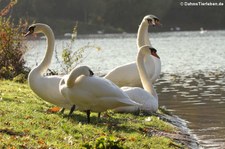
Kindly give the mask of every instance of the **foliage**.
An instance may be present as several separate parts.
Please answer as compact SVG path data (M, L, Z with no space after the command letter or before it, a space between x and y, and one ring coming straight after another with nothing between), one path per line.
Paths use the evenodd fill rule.
M25 43L24 42L24 38L22 33L22 29L26 26L26 23L21 20L16 26L10 18L11 17L7 18L0 17L0 78L11 79L22 73L23 74L27 74L28 70L24 67L25 62L23 58L24 53L26 49Z
M15 25L10 17L2 17L2 16L7 14L9 11L17 2L16 0L12 0L0 13L0 78L8 79L12 79L18 75L23 74L27 74L29 70L24 66L25 62L23 58L23 55L26 49L25 42L24 44L23 29L27 27L27 22L22 20L19 21L18 25ZM17 81L19 77L18 76Z
M91 124L86 124L86 117L85 113L77 111L68 119L66 110L65 116L59 113L55 113L50 111L53 105L46 102L36 96L30 89L27 84L23 84L7 81L0 80L0 137L0 148L76 148L99 148L103 146L115 146L119 148L162 148L173 149L182 148L174 145L176 141L164 136L151 136L147 134L149 132L142 131L146 128L167 132L176 131L173 126L160 120L154 116L150 116L153 121L145 121L146 116L137 116L130 114L120 114L111 112L109 117L103 112L100 123L98 120L97 113L91 113Z
M13 81L21 83L25 83L27 80L27 72L26 74L22 73L13 78Z
M17 0L11 0L11 2L5 7L0 11L0 16L4 16L8 14L8 13L13 7L17 2ZM1 1L0 0L0 2L1 2Z
M77 49L77 50L73 52L73 45L75 42L77 35L77 28L78 24L77 22L73 29L71 36L71 38L70 42L66 44L67 45L63 47L62 56L62 62L60 61L58 55L57 50L55 50L56 54L56 59L58 63L59 63L61 68L63 72L67 74L68 73L74 68L78 65L83 62L83 60L89 55L84 55L85 50L88 49L97 49L99 51L100 49L101 48L93 45L90 45L88 44L82 47ZM89 53L90 55L90 52Z

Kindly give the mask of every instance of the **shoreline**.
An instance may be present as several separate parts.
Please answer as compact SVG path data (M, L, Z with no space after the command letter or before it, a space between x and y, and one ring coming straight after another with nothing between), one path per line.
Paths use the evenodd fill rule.
M179 143L188 147L189 148L201 148L203 147L199 144L199 140L195 137L195 135L190 132L190 130L187 125L187 121L186 121L183 119L182 119L176 115L174 115L168 111L167 110L166 108L162 107L160 107L159 110L162 111L162 114L157 112L152 115L156 116L162 120L174 126L178 130L174 133L170 133L161 131L158 131L150 129L149 132L151 135L164 136L165 136L177 141Z

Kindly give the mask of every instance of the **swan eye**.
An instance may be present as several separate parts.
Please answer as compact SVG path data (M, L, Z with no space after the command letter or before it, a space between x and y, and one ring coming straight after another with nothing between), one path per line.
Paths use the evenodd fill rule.
M149 48L151 52L156 53L157 53L157 50L154 48Z
M93 76L94 74L92 70L89 70L90 74L90 76Z
M32 34L34 32L35 26L30 26L32 27L29 27L28 31Z
M155 23L159 23L160 22L158 18L154 18L155 22Z
M152 21L152 19L147 19L147 20L150 24Z
M35 26L30 26L28 29L27 33L23 33L26 35L24 35L25 37L34 33Z

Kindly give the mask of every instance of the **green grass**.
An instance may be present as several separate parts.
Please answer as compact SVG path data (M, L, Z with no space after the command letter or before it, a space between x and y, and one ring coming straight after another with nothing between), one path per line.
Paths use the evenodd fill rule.
M154 116L136 116L131 114L119 114L109 111L108 115L103 113L100 122L98 122L97 113L91 113L91 123L86 125L86 116L84 113L76 111L71 118L67 118L68 111L64 114L47 112L49 111L47 110L54 106L37 97L30 89L27 84L21 84L10 81L6 81L0 80L0 148L103 148L107 146L125 148L154 148L158 149L169 148L179 148L183 147L169 138L162 136L152 136L147 134L146 128L151 128L157 130L168 132L173 132L177 130L171 125ZM144 120L149 117L150 117L150 121Z

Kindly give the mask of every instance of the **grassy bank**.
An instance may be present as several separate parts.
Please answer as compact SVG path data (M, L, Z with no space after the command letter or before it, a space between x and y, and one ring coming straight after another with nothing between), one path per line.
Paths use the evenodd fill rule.
M159 149L168 148L181 148L185 147L176 142L169 136L155 135L157 133L149 133L152 132L159 131L168 134L172 134L178 130L170 124L161 120L155 116L137 116L130 114L119 114L111 112L107 114L102 114L101 121L98 123L97 114L93 113L91 115L91 124L86 124L86 117L84 113L76 111L71 118L67 118L68 111L64 114L56 113L50 109L54 106L45 102L36 96L29 88L27 84L21 84L10 81L6 81L0 80L0 148L77 148L99 148L107 145L112 147L115 146L123 148L155 148Z

